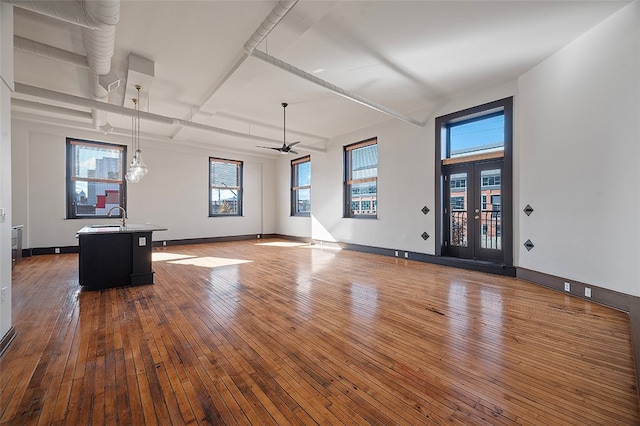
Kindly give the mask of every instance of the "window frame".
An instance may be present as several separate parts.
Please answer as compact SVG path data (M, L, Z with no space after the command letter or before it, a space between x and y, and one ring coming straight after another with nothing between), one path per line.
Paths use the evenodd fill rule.
M66 191L66 219L91 219L98 218L100 219L109 218L108 214L78 214L74 207L76 202L75 183L77 181L96 182L119 184L119 190L118 205L122 207L126 212L126 195L127 185L124 176L126 172L127 150L127 146L113 143L87 140L76 138L66 137L66 175L65 179ZM100 148L106 148L120 151L120 179L108 179L88 178L78 177L74 175L75 164L74 147L77 145ZM110 217L122 217L122 213L119 209Z
M501 159L503 163L501 179L502 188L501 229L505 229L502 245L503 257L501 261L506 265L513 265L513 182L513 134L514 118L513 97L511 96L435 118L435 134L434 183L436 191L435 204L435 211L439 213L435 214L435 256L446 256L446 244L444 240L445 226L442 212L445 207L444 175L443 170L445 166L470 162L492 161L494 159ZM505 137L503 151L474 156L455 158L447 158L447 123L490 113L501 109L505 115L504 126Z
M243 216L243 161L233 160L216 157L209 157L208 166L209 183L208 192L208 217L239 217ZM212 213L213 199L212 193L214 189L237 191L236 198L237 196L237 205L236 212L231 214L221 213ZM237 166L237 186L223 186L213 185L211 180L212 172L212 163L220 163L233 164Z
M449 160L449 162L466 162L478 157L485 156L489 158L504 156L505 142L503 139L501 146L487 147L470 151L470 153L452 153L452 146L451 134L454 129L458 127L483 121L489 119L501 116L506 120L504 109L498 109L494 111L486 111L476 114L472 114L461 119L455 119L451 120L445 124L447 138L447 142L445 148L445 160Z
M344 164L343 201L343 218L350 218L377 219L378 209L378 174L377 170L379 166L379 160L376 164L376 176L372 177L357 179L353 179L352 154L355 150L375 145L377 150L378 140L376 136L365 140L348 145L343 147ZM376 187L375 197L370 200L375 209L373 213L354 213L351 208L352 204L352 185L367 183L374 182ZM360 200L358 200L359 212L362 206Z
M309 199L309 211L299 211L298 206L299 208L299 190L307 190L311 191L311 179L309 179L309 185L300 185L299 176L299 167L301 164L308 163L311 168L311 155L306 156L291 160L291 216L309 217L311 214L311 202Z

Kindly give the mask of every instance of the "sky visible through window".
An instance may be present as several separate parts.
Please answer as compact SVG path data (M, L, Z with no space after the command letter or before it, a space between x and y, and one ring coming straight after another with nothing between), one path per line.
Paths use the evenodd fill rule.
M486 150L495 150L504 146L504 113L486 118L482 118L459 125L452 124L449 129L451 156L470 154Z
M109 178L105 170L97 170L97 163L106 159L117 159L119 164L121 152L117 149L103 148L99 148L91 146L74 145L75 155L75 176L84 178L88 178L92 174L97 178ZM83 191L87 193L88 189L88 185L87 181L76 181L76 193Z
M310 160L302 163L297 164L297 177L298 179L297 186L311 186L311 165ZM308 204L310 201L310 189L303 189L298 191L298 201L306 201Z

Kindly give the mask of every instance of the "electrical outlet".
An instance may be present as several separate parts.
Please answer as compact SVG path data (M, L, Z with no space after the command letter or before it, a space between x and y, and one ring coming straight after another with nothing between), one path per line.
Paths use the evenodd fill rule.
M163 240L162 245L165 246L167 245L165 240L164 242Z
M404 255L405 258L409 258L409 253L407 252L405 252Z
M399 252L397 251L395 251L395 257L398 257L399 256Z
M591 298L591 288L587 287L585 287L585 297Z
M569 282L565 282L564 285L564 289L566 292L570 292L570 284Z
M4 302L5 301L7 296L7 292L8 288L7 287L3 287L0 292L0 302Z
M259 233L257 236L257 239L260 239L261 237L261 236Z
M60 254L60 248L55 248L54 250L55 254Z

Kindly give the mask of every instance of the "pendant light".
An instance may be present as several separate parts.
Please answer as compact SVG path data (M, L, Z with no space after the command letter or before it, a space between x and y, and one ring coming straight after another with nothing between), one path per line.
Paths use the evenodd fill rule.
M137 117L132 117L132 147L134 150L134 154L128 170L125 177L128 183L138 183L148 172L148 168L144 163L141 157L140 140L140 104L139 106L141 86L137 85L135 87L137 91L137 98L131 99L134 103L137 114Z

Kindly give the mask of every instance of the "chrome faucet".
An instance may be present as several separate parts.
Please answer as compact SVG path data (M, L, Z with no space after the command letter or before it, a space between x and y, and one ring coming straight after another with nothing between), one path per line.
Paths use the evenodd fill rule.
M126 210L122 207L118 205L111 208L108 212L107 216L111 218L112 212L115 209L120 209L122 212L122 226L125 227L126 225L126 214L127 216Z

